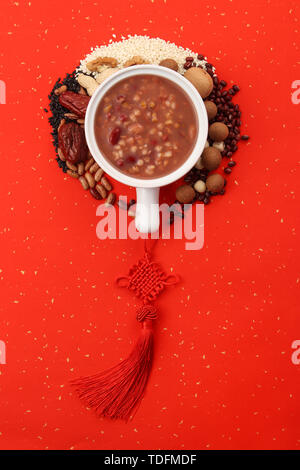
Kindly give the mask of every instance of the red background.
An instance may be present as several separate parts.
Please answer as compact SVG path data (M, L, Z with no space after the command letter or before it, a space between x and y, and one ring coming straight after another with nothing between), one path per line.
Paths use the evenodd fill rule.
M0 445L2 449L226 449L299 448L299 366L291 362L291 342L300 338L299 319L298 195L299 177L296 172L299 153L299 106L291 103L291 82L299 78L299 9L296 0L196 1L147 0L67 1L6 1L1 2L1 52L0 78L7 83L7 104L1 106L1 257L0 261L1 297L0 339L6 342L7 365L0 365ZM136 302L132 295L114 287L116 273L124 273L142 252L141 243L133 241L99 241L95 235L97 202L83 192L78 182L65 177L57 168L46 115L42 110L47 104L47 95L57 78L71 71L92 46L108 41L111 36L131 33L163 37L207 55L222 78L240 85L241 91L235 99L243 110L243 132L252 136L248 144L240 146L236 158L238 165L230 177L226 196L217 198L205 210L205 246L200 252L185 251L183 241L164 241L157 246L156 255L168 273L172 268L183 277L178 288L169 288L159 299L160 318L157 324L155 363L145 398L133 421L128 423L100 420L82 406L69 388L68 380L79 375L97 372L117 362L130 351L139 327L134 318ZM127 188L116 184L117 194L127 194Z

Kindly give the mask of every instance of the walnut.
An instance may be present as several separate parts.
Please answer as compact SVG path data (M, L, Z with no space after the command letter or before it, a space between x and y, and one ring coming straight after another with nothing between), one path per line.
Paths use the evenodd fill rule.
M147 63L142 57L138 56L133 56L133 57L125 62L124 67L128 67L136 65L146 64Z
M118 62L115 58L109 57L98 57L98 58L92 61L87 63L86 66L91 72L97 72L100 67L104 65L106 65L113 68L117 66Z

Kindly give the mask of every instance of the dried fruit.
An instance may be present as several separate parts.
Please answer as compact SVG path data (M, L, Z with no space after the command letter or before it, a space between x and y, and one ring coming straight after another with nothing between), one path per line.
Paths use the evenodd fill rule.
M109 141L112 145L116 145L119 140L121 132L121 131L120 127L115 127L111 132L109 137Z
M84 118L86 113L86 111L90 98L89 96L82 95L71 91L67 91L62 93L59 97L59 101L61 105L69 110L73 113L79 118Z
M85 138L84 131L77 123L73 122L69 122L62 125L59 130L58 135L59 147L68 162L75 163L86 160L88 154L88 150Z

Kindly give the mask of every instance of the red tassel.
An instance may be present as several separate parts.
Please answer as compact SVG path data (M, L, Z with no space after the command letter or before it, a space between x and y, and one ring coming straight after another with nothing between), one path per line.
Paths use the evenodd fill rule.
M80 378L72 382L81 399L85 405L95 410L98 415L114 419L118 418L128 420L142 400L150 373L152 364L153 352L153 321L156 317L156 309L151 305L145 305L140 308L137 315L137 319L142 322L141 334L133 350L128 358L108 370L92 376Z
M153 354L153 322L157 317L156 308L148 302L153 302L165 287L178 282L178 275L166 275L157 264L151 261L150 251L145 240L145 253L143 258L130 269L128 276L122 276L117 279L118 286L126 287L135 292L136 296L141 298L145 304L138 309L137 320L142 323L141 334L133 350L127 359L108 370L92 376L80 378L72 382L85 405L95 410L98 415L114 419L119 418L128 420L142 400L151 369Z

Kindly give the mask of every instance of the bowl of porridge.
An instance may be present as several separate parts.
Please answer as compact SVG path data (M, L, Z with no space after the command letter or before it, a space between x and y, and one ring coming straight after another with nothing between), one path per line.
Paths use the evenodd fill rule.
M208 124L207 113L202 99L195 87L180 74L164 67L153 65L140 65L123 69L107 79L97 90L92 97L88 106L85 122L85 134L90 151L97 163L113 178L127 185L135 187L137 192L136 226L139 231L144 233L157 231L159 227L159 188L178 180L192 168L201 155L207 138Z

